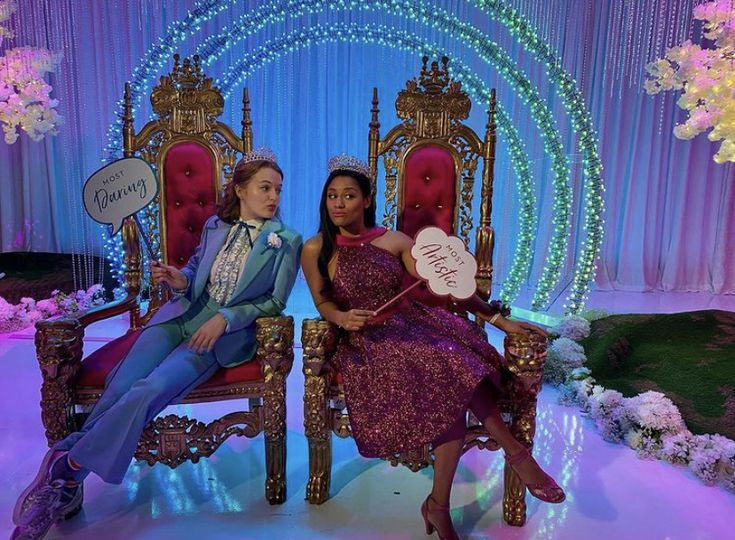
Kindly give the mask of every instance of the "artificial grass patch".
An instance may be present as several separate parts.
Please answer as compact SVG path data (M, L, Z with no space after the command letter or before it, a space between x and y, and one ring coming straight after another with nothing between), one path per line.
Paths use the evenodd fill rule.
M715 310L686 313L649 315L621 315L611 316L592 322L590 336L582 341L588 360L588 366L597 382L607 388L615 389L629 397L648 390L663 392L678 406L689 429L695 433L719 433L735 440L735 313Z

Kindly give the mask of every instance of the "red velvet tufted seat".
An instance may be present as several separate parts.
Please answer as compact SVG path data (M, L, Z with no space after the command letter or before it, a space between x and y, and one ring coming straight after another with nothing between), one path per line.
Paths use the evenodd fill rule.
M197 142L181 142L172 145L166 154L164 164L165 229L167 256L169 263L180 268L185 265L199 242L203 226L207 218L215 213L216 199L214 172L214 160L210 150ZM140 329L130 331L102 347L86 358L81 367L77 384L79 388L103 390L106 377L126 355L141 333ZM199 386L203 389L244 382L253 382L264 379L259 365L255 362L247 362L236 367L220 369L210 380Z
M395 100L396 113L401 122L381 137L378 92L373 90L368 150L374 193L384 195L383 225L395 228L412 237L423 227L434 226L459 237L469 246L473 234L478 271L476 275L477 289L481 297L488 298L491 290L494 235L490 219L496 135L496 93L491 90L487 122L483 139L463 122L469 117L471 105L469 96L448 72L448 57L428 65L428 57L423 57L420 75L408 81ZM306 499L313 504L321 504L329 498L332 469L332 436L349 437L352 433L344 385L333 358L340 336L336 326L322 319L304 319L301 333L304 381L304 427L309 449L309 479L306 486ZM497 403L510 429L527 448L532 446L535 427L537 400L546 352L546 338L533 334L509 334L505 340L505 362L509 371ZM503 476L503 518L510 524L520 526L525 522L525 486L511 467L506 466ZM431 446L425 445L384 457L394 465L403 464L415 472L434 463ZM474 418L468 418L468 429L462 447L463 453L473 448L495 450L500 446ZM424 302L436 304L437 298L427 292L417 298ZM478 191L474 189L478 175L481 180ZM380 187L381 167L385 182ZM407 414L414 409L406 403ZM449 305L461 313L459 306Z

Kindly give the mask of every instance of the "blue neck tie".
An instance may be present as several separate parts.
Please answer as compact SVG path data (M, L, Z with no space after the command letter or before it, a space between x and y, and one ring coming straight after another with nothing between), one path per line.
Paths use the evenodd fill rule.
M250 233L250 229L258 230L258 227L249 224L242 220L238 220L234 225L237 229L230 240L225 248L225 252L229 251L236 241L241 234L243 230L246 232L248 240L251 249L251 251L253 247L253 243L252 238Z

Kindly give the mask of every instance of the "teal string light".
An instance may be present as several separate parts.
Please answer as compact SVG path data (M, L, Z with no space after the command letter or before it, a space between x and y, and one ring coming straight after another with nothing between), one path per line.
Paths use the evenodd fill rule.
M507 27L513 36L538 60L545 64L550 80L556 84L561 99L571 118L579 137L578 143L583 155L584 190L584 221L583 228L586 232L586 237L582 245L575 267L571 290L564 306L567 314L575 314L583 309L603 239L604 211L604 184L602 178L602 164L598 152L599 140L594 128L591 115L573 77L562 68L562 63L549 44L538 38L531 24L510 6L499 0L470 0L489 16Z

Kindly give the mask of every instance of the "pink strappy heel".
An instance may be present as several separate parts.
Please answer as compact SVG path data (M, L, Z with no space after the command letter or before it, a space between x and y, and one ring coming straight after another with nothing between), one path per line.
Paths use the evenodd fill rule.
M565 493L562 489L551 476L544 472L545 478L542 482L531 484L526 483L526 487L533 496L545 502L556 504L564 501L566 497ZM508 465L517 473L516 466L524 462L529 459L534 459L527 448L513 455L505 455L505 459Z

